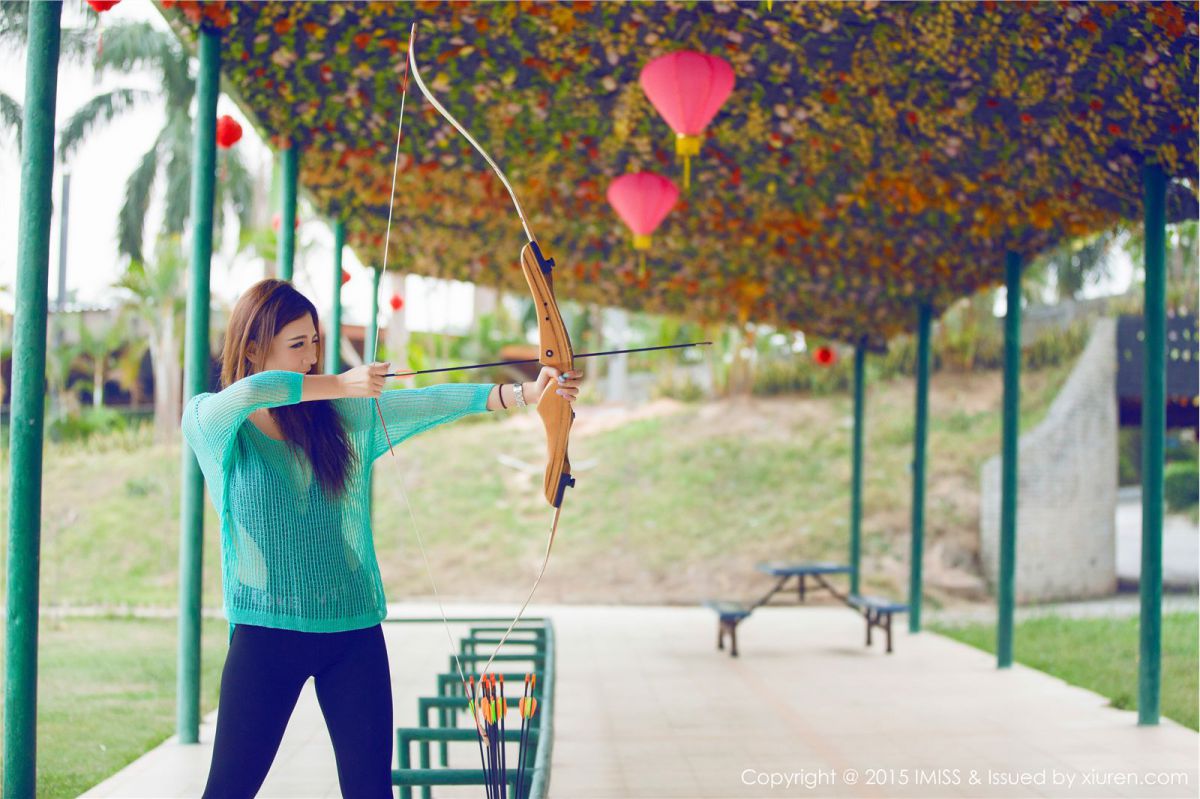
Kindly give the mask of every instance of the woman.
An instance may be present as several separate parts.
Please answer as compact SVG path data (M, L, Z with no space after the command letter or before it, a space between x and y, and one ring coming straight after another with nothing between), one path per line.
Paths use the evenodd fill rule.
M214 748L205 797L253 797L265 779L302 686L311 677L333 743L342 795L350 799L391 796L392 703L389 667L381 624L387 608L370 526L369 489L372 463L394 443L468 414L535 404L549 386L572 402L578 395L581 372L563 375L544 367L536 381L520 384L447 384L421 389L382 391L389 363L366 364L338 375L322 375L317 309L287 281L268 279L255 284L236 302L225 338L220 392L196 395L185 407L181 429L198 460L220 518L224 607L231 626L229 650L222 677ZM385 436L376 406L377 399L388 430Z

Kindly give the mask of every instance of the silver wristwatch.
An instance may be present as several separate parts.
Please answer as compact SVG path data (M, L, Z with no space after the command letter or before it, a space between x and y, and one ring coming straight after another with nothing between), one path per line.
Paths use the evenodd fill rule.
M527 405L523 393L523 385L520 383L513 383L515 400L517 407L526 407Z

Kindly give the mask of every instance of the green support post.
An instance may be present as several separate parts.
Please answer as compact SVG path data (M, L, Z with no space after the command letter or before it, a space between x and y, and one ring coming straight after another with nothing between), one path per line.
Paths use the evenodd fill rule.
M28 40L17 252L16 300L14 327L10 444L9 511L5 653L3 792L5 799L32 797L36 794L36 739L40 536L48 284L57 83L61 29L62 2L31 3L28 13Z
M192 187L190 216L193 224L192 257L188 298L185 350L185 403L193 396L207 391L210 366L209 346L210 282L214 209L216 112L219 89L220 42L219 33L202 27L198 40L199 66L196 89L197 107L193 146ZM185 443L182 449L181 523L178 663L177 668L177 732L179 743L198 743L199 712L204 490L203 477L194 453Z
M280 226L277 253L277 272L280 280L293 281L295 253L298 178L298 147L293 143L280 153L280 158L282 175L280 205Z
M341 297L342 281L342 262L345 243L345 222L339 218L334 224L334 251L332 275L332 293L330 321L326 341L326 370L328 374L338 375L342 370L340 351L342 307Z
M379 301L378 295L382 274L382 269L375 266L372 270L372 293L370 317L370 322L367 329L367 337L364 347L364 360L371 363L377 356Z
M853 391L854 417L852 444L851 522L850 535L850 593L860 594L861 526L863 425L864 409L864 373L866 349L866 343L864 338L856 345L854 364L854 387Z
M1019 408L1021 344L1021 259L1019 254L1009 250L1006 254L1006 300L1002 451L1001 517L999 549L997 648L997 668L1010 668L1013 660L1013 639L1018 481Z
M928 419L928 396L930 373L930 343L932 310L930 304L922 303L919 314L916 371L916 388L914 442L914 453L912 467L911 551L910 555L909 624L910 632L919 633L923 583L922 572L924 521L926 444Z
M1152 164L1145 167L1143 177L1145 198L1144 221L1145 248L1144 323L1144 375L1141 419L1143 444L1142 467L1142 542L1139 586L1141 603L1139 632L1138 725L1158 725L1160 716L1161 666L1163 467L1165 428L1165 207L1166 180L1162 167Z

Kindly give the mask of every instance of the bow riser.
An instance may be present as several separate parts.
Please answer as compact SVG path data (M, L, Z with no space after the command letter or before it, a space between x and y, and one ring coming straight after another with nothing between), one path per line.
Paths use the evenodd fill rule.
M521 265L538 312L540 350L539 361L542 365L552 367L562 374L573 370L573 353L569 337L557 308L552 291L552 273L554 261L543 256L536 241L532 241L522 250ZM538 412L545 426L548 454L548 460L544 478L544 494L551 507L560 508L565 488L574 486L575 482L570 473L567 443L574 416L570 401L547 388L547 392L539 399Z

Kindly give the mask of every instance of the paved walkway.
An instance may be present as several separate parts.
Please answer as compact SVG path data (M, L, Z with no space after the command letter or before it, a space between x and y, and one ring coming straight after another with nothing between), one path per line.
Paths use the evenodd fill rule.
M1131 592L1097 599L1015 606L1014 617L1016 621L1053 615L1075 618L1130 617L1140 616L1141 599L1139 593ZM923 609L923 619L926 624L935 623L957 624L964 623L995 623L998 618L998 607L993 603L975 603L968 607L939 609ZM1162 613L1197 612L1200 608L1200 597L1195 593L1164 593L1162 600Z
M1000 672L990 655L929 632L910 636L900 624L892 656L863 646L862 619L843 607L764 608L740 627L738 660L715 651L715 619L700 608L555 606L529 609L555 620L559 662L551 794L568 799L688 797L1196 797L1200 735L1166 719L1156 727L1137 727L1135 713L1108 708L1106 699L1020 665ZM333 753L310 682L301 698L261 797L338 797ZM200 794L210 760L214 713L201 728L201 744L181 746L172 739L84 795L90 797L194 797ZM392 662L397 725L413 723L416 696L430 691L432 673L445 665L448 645L442 625L385 625ZM448 610L455 615L499 615L511 609L457 605ZM452 765L473 766L476 749L452 750ZM394 615L430 615L430 607L396 606ZM479 797L477 788L437 795ZM1147 785L1147 780L1174 781L1174 785Z
M1187 516L1175 514L1165 516L1163 526L1163 582L1165 587L1195 591L1200 583L1200 532ZM1119 490L1116 514L1116 567L1118 579L1124 585L1137 586L1141 570L1141 525L1142 513L1140 489L1127 487Z

